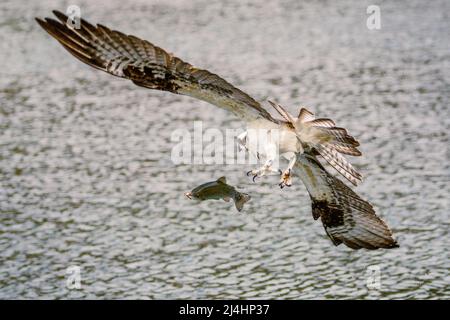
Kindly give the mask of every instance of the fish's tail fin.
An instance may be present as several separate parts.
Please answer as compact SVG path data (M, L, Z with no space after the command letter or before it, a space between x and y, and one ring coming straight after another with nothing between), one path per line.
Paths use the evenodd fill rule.
M237 193L234 200L235 200L235 205L238 211L240 212L242 209L245 203L249 201L251 198L251 196L245 193Z

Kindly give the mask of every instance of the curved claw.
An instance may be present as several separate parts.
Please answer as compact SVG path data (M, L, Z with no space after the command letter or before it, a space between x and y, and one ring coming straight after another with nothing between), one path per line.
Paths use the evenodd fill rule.
M249 171L245 174L248 176L250 176L250 175L252 171L252 170Z
M254 175L252 179L254 183L255 181L256 183L255 179L259 176L255 175Z
M283 188L287 186L287 187L291 187L292 186L291 179L291 169L289 168L287 172L288 173L284 172L282 174L282 178L279 184L280 188Z
M282 175L283 173L284 172L280 169L278 169L279 174Z

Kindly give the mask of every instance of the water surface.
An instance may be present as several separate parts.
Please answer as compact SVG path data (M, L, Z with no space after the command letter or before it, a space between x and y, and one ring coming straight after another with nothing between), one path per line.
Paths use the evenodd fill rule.
M238 165L174 165L171 161L171 134L174 129L193 126L193 121L203 121L205 128L242 128L242 123L231 114L194 99L138 88L128 82L91 69L71 57L34 22L34 16L49 16L52 9L63 10L73 2L41 1L3 1L0 5L0 218L0 298L112 298L165 299L169 298L398 299L449 299L449 114L450 94L449 1L394 1L381 3L382 30L368 30L366 25L368 1L313 1L309 2L285 1L266 5L261 2L238 1L225 4L220 1L78 1L84 18L150 40L187 61L221 75L261 101L275 100L293 112L303 104L321 116L330 116L360 140L364 156L353 161L366 178L357 189L391 226L401 245L400 249L371 252L332 246L320 222L312 219L309 197L298 178L291 189L279 190L276 176L252 183L244 173L252 168ZM194 204L182 195L196 185L223 176L253 196L241 214L229 202L213 201ZM80 291L66 288L66 269L71 266L80 266L82 279ZM367 289L368 267L379 266L382 283L378 291Z

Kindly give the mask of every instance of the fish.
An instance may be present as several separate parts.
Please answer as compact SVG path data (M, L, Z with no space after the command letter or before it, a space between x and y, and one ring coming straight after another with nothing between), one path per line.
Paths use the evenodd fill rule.
M234 187L227 184L225 177L221 177L214 181L208 182L195 187L192 191L184 193L186 194L184 195L190 199L196 199L201 201L213 199L217 200L222 199L227 202L233 199L237 210L240 212L246 202L247 202L252 198L248 194L237 191Z

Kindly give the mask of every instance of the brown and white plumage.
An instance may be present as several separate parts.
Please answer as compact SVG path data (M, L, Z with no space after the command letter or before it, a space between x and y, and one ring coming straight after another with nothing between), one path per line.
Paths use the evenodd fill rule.
M343 243L349 247L355 249L365 248L373 250L379 248L393 248L398 247L397 242L393 239L391 231L384 221L377 216L372 206L366 201L362 199L353 191L341 181L327 172L315 157L306 153L298 155L296 164L296 168L310 195L312 203L312 213L315 221L320 217L327 234L335 245Z
M362 181L362 176L340 153L356 156L360 156L361 152L357 148L360 143L347 133L347 130L336 126L333 120L326 118L315 118L314 114L309 111L305 108L301 108L299 114L298 118L293 117L287 110L280 105L270 101L269 102L274 108L291 126L295 132L298 138L301 142L304 150L313 149L317 151L331 166L349 181L355 185Z
M116 76L128 79L137 85L152 89L168 91L174 93L191 96L218 106L234 113L245 120L251 120L262 117L271 121L275 121L267 111L255 100L217 75L206 70L198 69L147 41L138 38L132 35L126 35L118 31L112 30L100 24L94 26L85 20L81 19L80 28L76 29L67 24L69 18L64 14L58 11L53 11L58 20L47 18L43 20L36 18L37 22L67 50L77 58L91 66Z
M255 100L217 75L205 70L198 69L145 40L113 30L101 25L94 26L81 18L80 29L74 29L68 25L68 17L61 12L53 11L58 20L48 18L36 19L40 26L59 42L65 49L84 63L118 77L125 78L142 87L191 96L230 111L241 119L258 127L286 129L288 123L275 119ZM344 243L353 249L364 248L370 249L395 247L396 243L384 222L376 216L370 204L362 200L349 188L328 173L315 158L314 153L310 149L298 155L296 161L301 179L305 184L313 202L313 213L316 220L320 216L328 234L335 244ZM314 115L305 109L297 118L304 122L315 121L311 127L323 128L324 136L334 136L334 141L329 147L335 148L331 152L349 151L354 145L342 131L334 130L334 124L328 119L314 119ZM369 237L369 233L375 234Z

